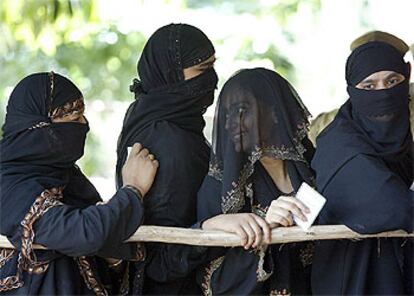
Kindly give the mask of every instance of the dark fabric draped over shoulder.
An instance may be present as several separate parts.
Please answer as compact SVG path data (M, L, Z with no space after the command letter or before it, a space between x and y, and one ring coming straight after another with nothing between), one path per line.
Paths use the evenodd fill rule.
M84 268L93 268L99 260L95 257L83 257L98 254L131 259L137 257L137 245L122 244L137 228L143 217L143 211L141 203L135 194L126 190L121 190L105 205L95 206L101 199L95 188L74 163L83 155L85 140L89 127L87 123L73 122L53 122L53 118L58 118L79 113L83 114L84 106L82 93L71 81L61 75L50 72L34 74L23 79L14 89L8 102L3 138L0 143L1 157L0 179L1 183L0 204L0 233L6 236L17 249L5 257L6 251L2 250L0 255L2 262L0 269L0 291L21 295L66 293L71 294L90 294L93 290L105 292L96 270L89 270L89 278L82 279L81 274L86 272ZM47 251L33 250L32 245L36 243L47 247ZM95 281L96 286L89 281Z
M219 214L246 213L253 213L263 218L272 201L283 195L293 194L279 190L260 161L263 156L283 160L295 192L304 181L313 186L314 176L310 164L314 151L313 147L307 137L307 130L309 113L290 84L276 72L262 68L240 70L225 83L219 97L213 129L213 149L211 153L209 171L198 194L198 220L203 221ZM312 246L305 244L273 245L266 248L246 251L242 248L226 248L222 256L211 261L200 270L198 279L205 295L285 295L294 294L301 295L310 293L309 260L303 258L312 253Z
M2 215L0 226L2 233L7 233L16 227L15 223L20 223L37 196L46 188L59 187L64 186L69 182L74 162L83 155L83 149L89 128L87 124L75 123L52 123L49 117L52 109L83 98L82 94L74 84L60 75L54 74L53 83L53 91L49 73L39 73L27 77L18 84L12 93L7 108L6 119L3 129L4 134L1 143L1 170L2 184L1 203L2 207L12 209L12 203L16 207L7 215ZM91 200L84 203L95 204L99 199L96 194L89 196ZM17 199L23 206L16 204L16 196L25 197Z
M409 125L409 102L408 95L409 67L404 61L401 53L390 45L382 42L368 42L354 50L348 59L347 66L347 76L349 99L340 109L334 120L317 138L317 149L311 166L316 170L317 189L327 198L327 202L319 217L319 224L343 224L360 233L373 233L401 229L412 232L414 224L414 192L410 190L414 175L413 151L413 143ZM359 242L345 241L327 241L317 243L312 275L313 293L318 294L413 294L413 243L411 239L371 239ZM392 88L376 90L366 90L355 87L361 80L378 71L393 71L404 76L405 80Z
M127 148L139 141L154 154L160 164L154 184L145 199L145 224L184 227L191 227L196 221L196 204L197 192L208 169L209 147L203 133L204 123L203 114L213 101L218 78L214 69L210 68L193 78L184 81L184 69L203 62L213 56L215 52L211 42L202 31L192 26L184 24L170 24L159 29L150 37L144 48L138 63L139 80L135 79L131 87L136 99L129 107L125 116L121 133L119 137L117 151L117 187L121 186L121 169L127 156ZM152 294L195 294L199 293L194 280L194 270L205 256L205 249L191 246L160 244L147 244L148 256L145 264L139 264L135 266L133 294L143 293Z
M203 32L192 26L184 24L171 24L157 30L146 43L138 64L138 72L141 80L135 79L130 89L135 93L136 101L131 104L126 113L121 134L118 141L117 184L120 185L119 172L126 158L126 147L132 146L136 139L145 138L148 133L148 127L158 122L167 121L185 130L201 135L205 124L202 115L212 103L214 98L214 91L217 85L218 78L214 69L209 69L200 75L189 80L184 80L183 69L204 61L215 53L213 45Z

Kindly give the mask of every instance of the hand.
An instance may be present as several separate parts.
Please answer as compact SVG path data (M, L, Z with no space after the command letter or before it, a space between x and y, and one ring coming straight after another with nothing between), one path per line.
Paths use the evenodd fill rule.
M202 229L209 230L220 230L237 234L241 239L241 244L246 250L251 247L256 248L264 244L270 244L271 240L271 231L269 226L264 219L252 213L239 213L237 214L224 214L218 215L207 220L202 225Z
M151 187L153 183L159 164L153 155L149 153L148 149L142 147L142 145L138 143L135 143L132 148L128 157L122 169L122 177L124 185L129 185L133 186L138 189L143 197L144 197Z
M296 216L303 221L307 221L306 214L310 212L309 208L305 206L302 202L295 198L290 196L281 196L277 199L273 200L268 210L265 218L266 222L270 224L272 228L276 227L279 225L286 226L284 227L292 226L294 223L292 214Z

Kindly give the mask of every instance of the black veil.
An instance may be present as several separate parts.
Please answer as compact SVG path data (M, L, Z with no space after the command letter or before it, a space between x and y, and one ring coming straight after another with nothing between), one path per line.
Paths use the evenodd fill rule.
M232 213L237 212L245 205L245 197L249 195L248 184L255 168L255 163L263 156L286 160L290 177L299 180L304 180L311 184L313 183L313 174L310 168L310 160L313 154L313 146L307 138L308 120L310 114L291 85L276 72L262 68L241 70L226 82L220 94L215 116L213 131L213 149L210 162L209 175L222 183L222 194L221 209L223 213ZM292 180L293 185L297 187L300 183Z

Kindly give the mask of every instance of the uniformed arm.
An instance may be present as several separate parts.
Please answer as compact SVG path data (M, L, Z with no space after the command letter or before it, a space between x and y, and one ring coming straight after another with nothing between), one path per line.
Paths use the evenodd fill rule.
M322 194L328 199L320 218L323 224L344 224L359 233L376 233L386 231L401 229L412 232L414 223L413 214L414 192L409 190L409 187L400 177L389 170L384 163L371 156L362 155L358 155L346 163L335 175L331 180Z

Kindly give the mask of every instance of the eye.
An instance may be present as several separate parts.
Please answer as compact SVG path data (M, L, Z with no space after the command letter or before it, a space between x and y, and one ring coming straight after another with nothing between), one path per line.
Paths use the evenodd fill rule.
M398 77L392 77L387 81L387 85L389 86L393 86L401 82L401 79Z
M371 90L375 89L375 85L372 83L366 83L368 84L363 84L362 87L362 89L367 90Z

